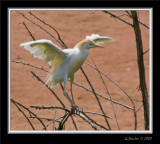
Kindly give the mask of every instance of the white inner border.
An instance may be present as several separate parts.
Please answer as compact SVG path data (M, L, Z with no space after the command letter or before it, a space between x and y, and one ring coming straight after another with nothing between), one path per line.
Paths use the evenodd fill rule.
M109 134L149 134L153 133L153 93L153 89L152 70L153 64L152 66L153 58L153 52L152 54L153 46L153 32L152 34L153 26L153 8L108 8L95 8L97 9L91 8L85 8L87 9L81 8L76 9L74 8L63 9L61 8L19 8L8 8L8 63L8 71L9 69L8 76L8 117L8 133L11 134L55 134L53 133L65 134L69 133L70 134ZM150 16L150 20L149 27L150 25L149 33L150 31L149 49L149 74L149 79L150 85L149 83L150 89L149 87L150 105L150 130L139 130L133 131L135 130L126 131L122 130L118 131L96 131L70 131L66 130L62 131L36 131L23 131L19 130L15 131L16 130L10 130L10 70L11 72L10 65L11 60L10 57L10 48L11 50L10 43L11 43L10 38L10 16L10 11L14 11L16 10L21 10L28 11L26 10L39 11L63 11L61 10L66 11L72 10L76 11L93 10L100 10L98 11L105 10L113 10L117 11L122 10L140 10L140 11L144 10L148 10L150 13L149 18Z

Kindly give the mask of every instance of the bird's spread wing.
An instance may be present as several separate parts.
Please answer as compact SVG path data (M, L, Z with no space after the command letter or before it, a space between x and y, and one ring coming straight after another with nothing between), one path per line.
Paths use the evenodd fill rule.
M114 41L114 39L109 37L101 36L97 34L93 34L90 36L86 36L86 39L91 39L92 40L97 44L103 44L110 41Z
M49 63L50 65L51 63L55 57L59 59L61 59L61 60L66 58L66 53L64 51L54 44L49 40L42 39L42 40L33 41L20 44L20 46L24 46L24 48L34 54L34 57L38 57L38 58L43 60Z

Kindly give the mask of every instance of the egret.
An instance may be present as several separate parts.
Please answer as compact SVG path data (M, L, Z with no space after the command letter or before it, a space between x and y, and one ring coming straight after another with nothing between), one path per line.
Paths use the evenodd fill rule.
M89 49L92 48L104 48L101 44L109 41L113 41L114 39L109 37L101 36L97 34L93 34L90 36L85 36L87 37L75 45L72 49L63 49L63 50L49 40L44 39L33 41L28 42L20 44L20 46L22 46L27 50L31 52L36 57L43 60L49 64L51 68L47 77L47 84L49 81L49 87L51 87L58 84L59 83L64 82L64 87L63 92L66 97L66 90L65 90L68 78L70 78L70 82L71 86L70 91L71 89L72 101L74 102L73 98L72 89L72 84L74 80L74 76L75 72L79 69L85 61L87 57L89 54ZM72 102L70 104L74 105Z

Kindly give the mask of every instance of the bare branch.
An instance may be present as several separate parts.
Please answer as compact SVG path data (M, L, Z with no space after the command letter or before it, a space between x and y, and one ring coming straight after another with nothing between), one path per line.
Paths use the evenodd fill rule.
M34 76L36 77L38 81L39 81L47 87L52 93L52 95L53 93L56 98L61 104L65 109L65 105L63 103L53 90L43 81L32 71L30 71L33 75Z
M53 130L55 130L55 123L56 111L57 113L56 109L54 109L54 113L53 124Z
M108 118L113 119L113 118L107 115L105 115L98 113L86 111L82 111L85 113L88 113L97 115L104 116Z
M38 67L34 65L20 61L13 60L10 62L20 63L24 65L27 65L38 69L42 70L46 72L50 72L47 70L46 70L42 67Z
M87 118L82 114L77 115L79 116L92 126L92 127L94 130L98 130L98 128Z
M70 115L70 112L66 112L61 121L59 124L58 130L63 130L65 128L63 128L65 124L65 123L68 119Z
M139 23L142 24L143 26L147 28L150 29L151 28L141 21L140 20L139 18L138 21ZM129 11L125 11L127 13L126 16L130 17L130 18L133 18L132 15L129 13ZM127 15L127 14L129 14Z
M24 116L27 120L31 126L34 131L35 129L33 125L29 119L26 115L20 108L17 104L13 99L11 99L11 103L12 101L18 109Z
M103 95L96 92L97 95L101 97L114 103L122 106L128 109L129 109L133 110L134 109L126 105L116 101L110 99L104 96ZM74 82L72 83L75 84L75 85L84 89L89 92L92 92L93 94L93 91L89 89L84 86Z
M81 70L84 75L92 90L94 95L95 95L97 101L101 111L102 111L103 115L105 115L105 113L102 107L98 97L97 96L97 95L94 89L87 76L83 69L81 67ZM111 130L111 128L108 121L106 117L104 117L107 124L110 130Z
M78 130L76 123L74 120L72 114L71 116L72 122L76 130Z
M137 55L138 63L139 73L140 87L142 95L143 100L144 112L145 128L147 130L149 130L149 110L148 95L146 83L145 76L144 62L143 59L143 47L142 42L141 33L138 20L137 12L135 11L131 11L133 19L134 28L136 40L137 50Z
M22 107L27 110L30 114L34 115L37 119L38 120L39 120L41 124L42 124L46 131L47 129L46 130L45 125L42 120L38 118L36 114L33 113L33 112L23 105L12 99L10 99L11 101L12 102Z
M41 110L41 109L45 110L43 109L58 109L70 112L70 110L68 110L68 109L64 107L54 106L36 106L32 105L29 107Z
M23 24L27 30L29 34L32 38L35 42L35 39L31 32L30 31L27 26L24 22L20 23Z
M107 130L109 129L105 127L94 120L88 116L87 115L86 113L82 111L82 114L87 118L93 123L102 128L106 130Z
M143 107L143 103L136 111L137 112Z
M112 100L111 94L110 96L110 94L105 82L103 78L101 73L98 71L99 74L103 84L108 95L110 99L110 100ZM111 102L111 103L114 114L115 117L118 130L119 130L119 126L118 121L114 107L114 106L112 102L112 101ZM98 68L93 59L91 58L92 61L97 69L98 69Z
M110 15L115 18L116 18L125 23L128 24L128 25L133 27L133 24L130 23L115 15L108 11L105 10L101 11Z
M41 29L47 33L55 40L63 47L63 46L52 34L38 24L37 24L28 18L22 13L18 11L17 10L18 13L22 15L22 16L33 24L37 26Z
M59 40L63 46L63 48L67 48L67 47L63 40L62 40L60 35L58 31L53 27L42 20L36 16L31 12L29 12L30 14L31 15L36 18L36 19L40 21L45 25L46 25L52 29L56 32Z
M147 53L148 51L149 53L149 49L147 50L144 52L143 51L143 55Z
M54 119L42 117L37 117L40 119L46 120L49 121L53 121ZM30 115L29 119L30 118L34 119L37 118L31 115ZM57 121L61 118L63 117L61 117L54 120L57 122L61 122L59 121Z
M89 64L89 63L85 63L95 69L99 72L104 75L110 80L124 92L131 102L133 106L134 115L135 121L135 125L134 129L136 130L137 126L137 117L135 107L135 105L132 99L120 86L108 76L106 74L99 70L95 67Z

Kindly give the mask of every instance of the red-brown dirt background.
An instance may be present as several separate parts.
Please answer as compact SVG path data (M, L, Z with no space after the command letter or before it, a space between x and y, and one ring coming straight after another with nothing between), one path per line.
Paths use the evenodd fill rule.
M52 26L57 30L68 47L71 48L77 43L87 36L93 33L114 38L116 41L105 44L105 49L91 49L89 56L86 61L91 64L94 65L91 58L94 60L99 69L108 75L126 91L130 97L138 100L142 100L141 92L137 88L139 84L139 75L137 61L136 43L134 29L126 24L100 11L96 11L95 13L91 13L91 11L32 11L36 16ZM10 65L11 70L10 74L11 78L11 89L10 93L11 98L17 101L27 107L41 117L54 118L54 111L50 110L37 110L30 108L31 105L46 106L61 106L59 103L49 90L38 81L29 71L34 71L37 75L46 75L46 73L40 70L24 65L11 62ZM21 47L19 47L20 43L31 41L33 40L25 28L21 23L24 22L32 33L36 40L41 39L48 39L54 41L52 42L61 47L58 43L45 32L38 27L28 21L18 13L13 10L10 13L10 31L11 29L10 37L11 41L10 46L10 59L13 60L21 61L35 65L49 70L47 63L39 59L34 58L32 54ZM79 87L73 85L74 98L77 105L85 111L91 111L101 113L99 106L94 95ZM134 130L134 116L133 111L127 109L114 103L115 109L118 119L120 130ZM10 112L10 130L33 130L26 119L13 103L11 103ZM98 72L87 65L83 63L83 67L88 77L96 91L97 92L109 98L103 85ZM107 78L103 77L113 100L120 102L132 107L132 104L124 93L110 81ZM144 51L149 50L149 30L140 24ZM107 101L102 98L99 98L106 114L114 118L114 114L112 109L111 102ZM90 89L90 87L87 82L81 71L80 70L76 72L74 81ZM137 130L144 130L144 124L143 107L137 112ZM87 123L78 117L74 116L77 126L79 130L94 130ZM149 92L149 52L144 55L145 70L147 87ZM38 21L26 11L20 11L29 18L43 27L55 36L57 34L52 30ZM140 20L149 26L149 11L140 11L139 14ZM55 92L65 103L68 108L69 104L66 100L59 85L52 88ZM74 126L71 119L68 119L64 130L75 130ZM43 126L35 119L31 119L31 121L37 130L42 130ZM103 117L87 114L100 123L106 125ZM117 130L116 121L108 119L110 123L112 130ZM110 11L117 15L123 14L125 11ZM64 113L60 110L57 110L56 114L56 118ZM142 103L134 101L137 109L141 106ZM126 16L123 16L124 19L132 23L131 19ZM52 124L47 129L52 131ZM51 122L44 120L45 125ZM70 85L68 81L67 90L69 90ZM29 114L25 110L24 111L28 116Z

